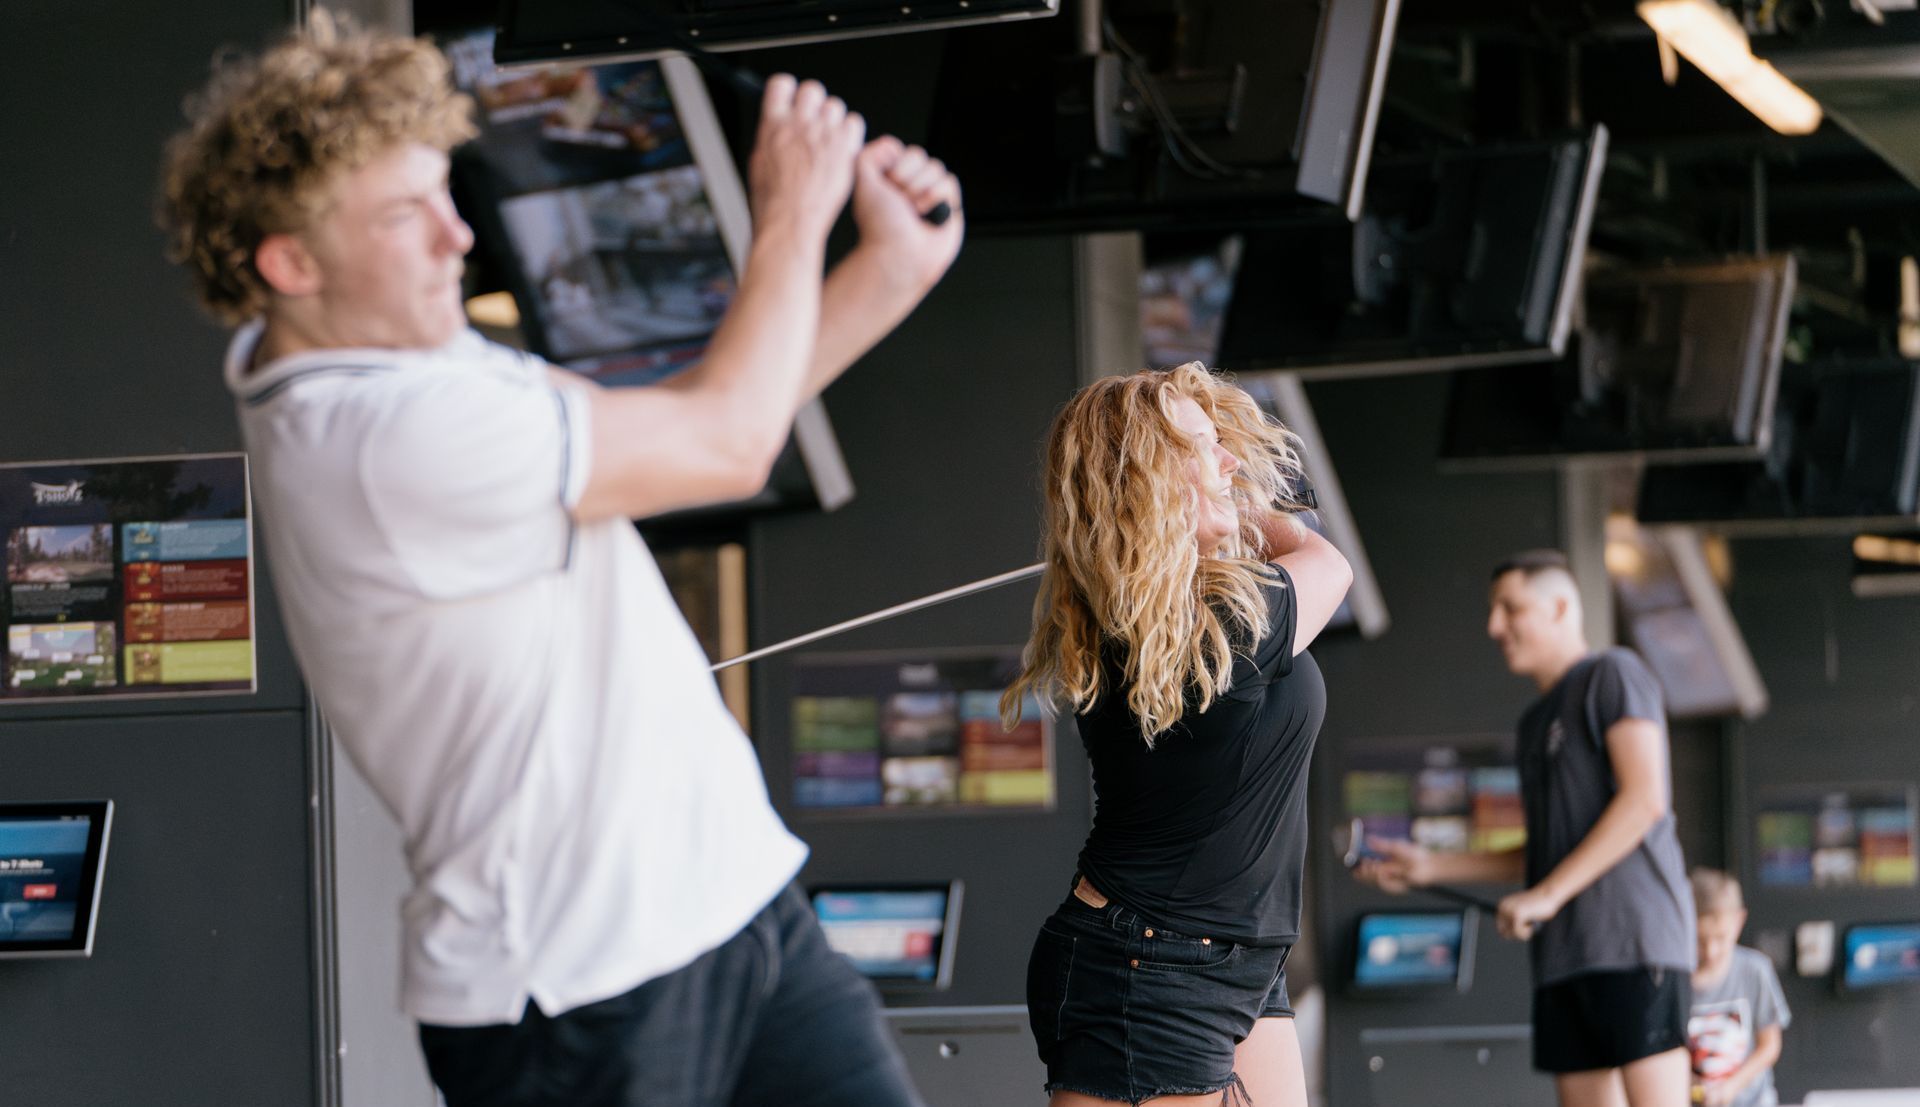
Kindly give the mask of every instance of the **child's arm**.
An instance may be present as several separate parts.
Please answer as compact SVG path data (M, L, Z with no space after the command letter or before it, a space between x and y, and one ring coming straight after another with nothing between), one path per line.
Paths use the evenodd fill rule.
M1707 1107L1726 1107L1750 1084L1774 1065L1781 1054L1783 1035L1781 1025L1774 1023L1756 1032L1754 1048L1745 1061L1722 1079L1705 1084L1703 1104Z

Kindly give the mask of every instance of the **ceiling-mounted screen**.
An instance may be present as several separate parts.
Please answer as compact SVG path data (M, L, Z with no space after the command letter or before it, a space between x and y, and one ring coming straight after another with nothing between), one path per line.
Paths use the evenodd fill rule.
M1759 458L1769 444L1796 271L1791 255L1703 264L1599 271L1586 275L1585 318L1568 356L1548 366L1516 366L1460 372L1452 382L1441 456L1453 468L1525 468L1553 466L1574 455L1633 455L1674 464Z
M1083 7L1048 25L968 29L945 37L926 145L957 173L966 190L969 225L974 231L1058 232L1249 227L1300 212L1323 212L1342 223L1359 216L1368 190L1375 129L1384 95L1401 0L1209 0L1171 5L1157 0L1109 0L1091 7L1098 21L1082 20Z
M462 211L475 229L478 255L495 271L518 307L518 338L540 355L609 386L652 385L697 364L733 297L752 234L746 194L703 81L686 58L507 72L494 64L493 30L440 31L457 83L476 99L481 133L455 156ZM853 497L852 480L821 402L805 405L766 487L748 500L704 507L646 521L650 528L682 529L726 522L756 510L840 506Z
M1329 220L1248 232L1232 303L1226 314L1218 360L1228 370L1293 369L1308 379L1539 362L1564 353L1608 139L1604 127L1579 138L1528 144L1473 147L1415 159L1375 160L1370 173L1365 211L1357 223Z
M1696 523L1734 534L1853 533L1866 526L1920 526L1920 365L1902 360L1842 361L1783 366L1771 444L1764 458L1750 462L1648 467L1641 481L1636 516L1649 523Z

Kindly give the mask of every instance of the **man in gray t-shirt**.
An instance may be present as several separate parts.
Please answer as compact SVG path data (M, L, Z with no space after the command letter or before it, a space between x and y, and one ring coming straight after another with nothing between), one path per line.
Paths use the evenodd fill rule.
M1581 657L1520 718L1517 757L1526 822L1525 883L1532 889L1547 881L1598 825L1618 792L1608 733L1623 721L1655 728L1663 761L1666 747L1663 699L1656 680L1636 654L1617 648ZM1530 947L1537 989L1593 972L1651 967L1691 973L1695 958L1693 902L1670 810L1661 810L1632 849L1536 927Z
M1536 550L1508 560L1493 572L1488 633L1500 646L1510 671L1533 680L1541 695L1519 721L1517 755L1527 833L1525 850L1483 854L1435 853L1409 842L1373 841L1383 859L1363 862L1357 874L1392 891L1428 884L1525 882L1524 889L1501 898L1496 922L1503 937L1530 941L1534 975L1533 1027L1535 1067L1554 1075L1561 1107L1601 1107L1625 1100L1633 1107L1686 1107L1690 1086L1686 1030L1694 952L1694 914L1671 811L1665 712L1659 687L1645 665L1628 650L1588 653L1578 593L1562 553Z

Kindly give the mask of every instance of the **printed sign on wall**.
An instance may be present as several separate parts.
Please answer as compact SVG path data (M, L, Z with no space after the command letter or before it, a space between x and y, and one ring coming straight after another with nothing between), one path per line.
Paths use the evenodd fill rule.
M791 708L794 802L799 808L881 810L1051 808L1055 800L1051 719L1031 697L1024 703L1021 720L1010 730L1001 726L999 697L1020 671L1018 650L804 655L795 662Z
M227 454L144 459L60 462L0 466L0 537L4 540L5 590L0 602L5 644L0 660L0 703L79 697L251 692L255 686L251 535L245 455Z

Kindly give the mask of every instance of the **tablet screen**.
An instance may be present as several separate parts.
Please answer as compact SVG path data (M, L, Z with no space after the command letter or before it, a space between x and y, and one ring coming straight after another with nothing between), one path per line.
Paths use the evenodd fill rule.
M0 957L57 956L88 956L91 950L111 812L110 800L58 803L0 803Z

